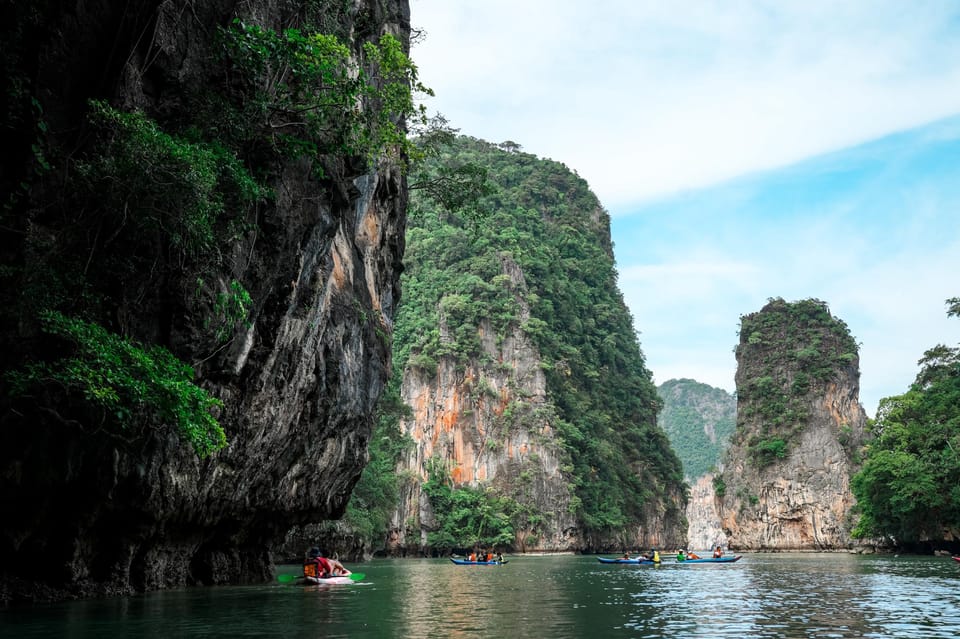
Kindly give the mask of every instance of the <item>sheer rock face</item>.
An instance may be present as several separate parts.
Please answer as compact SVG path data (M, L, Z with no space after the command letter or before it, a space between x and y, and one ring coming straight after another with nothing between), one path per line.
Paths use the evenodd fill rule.
M802 353L814 343L822 356L850 349L851 339L841 321L839 331L836 325L813 329L800 342L785 338L782 326L750 348L750 330L742 330L737 356L738 427L726 456L723 473L724 495L717 499L723 529L732 548L759 550L828 550L852 547L850 510L856 504L848 483L856 469L855 456L863 443L866 415L859 401L859 361L855 351L846 353L819 382L814 376L806 393L798 392L797 380L803 368L790 353ZM769 422L779 420L778 416L760 408L763 400L755 382L765 377L771 380L780 398L789 397L782 412L801 416L796 423L780 420L772 430ZM755 450L756 440L773 436L782 437L790 442L783 457L768 463L759 462ZM783 311L781 299L746 319ZM771 339L778 330L781 340ZM793 435L783 433L792 429Z
M535 528L516 530L515 545L518 552L537 551L554 552L663 546L666 539L676 543L684 537L683 523L672 513L681 512L683 497L678 488L651 500L643 513L643 524L609 537L586 537L570 509L573 488L571 476L562 469L569 461L550 425L555 412L549 398L538 349L518 327L500 339L486 322L480 328L487 365L474 361L459 370L453 358L442 357L435 372L407 367L400 390L405 404L411 407L414 415L400 425L415 443L397 470L402 478L400 504L393 517L387 541L387 551L395 555L429 553L428 534L438 526L422 486L428 476L428 463L439 461L446 467L455 486L492 487L547 516L547 521ZM510 259L501 264L516 289L525 288L522 272ZM525 301L517 299L520 323L531 317ZM441 316L441 340L449 330ZM668 513L667 503L675 507Z
M220 350L200 340L202 319L185 312L195 284L187 278L118 310L138 337L149 342L164 334L172 352L195 366L203 386L225 402L219 418L230 446L202 461L168 428L126 441L72 417L70 409L30 415L5 414L0 429L0 493L6 514L0 528L0 596L4 601L124 593L191 584L256 582L271 579L270 546L289 526L339 516L365 464L374 408L389 371L389 340L401 266L407 195L405 179L385 163L367 170L346 158L323 158L326 179L320 181L307 163L291 161L271 186L278 196L261 210L256 231L230 245L221 284L243 280L254 303L247 328L240 328L228 347ZM138 2L123 5L79 3L56 18L56 38L44 52L42 90L65 99L46 106L51 123L78 123L88 91L104 88L77 86L68 75L79 66L96 67L98 76L113 81L118 103L152 112L177 110L178 87L200 81L216 24L227 24L241 7L257 11L256 21L278 28L287 24L298 3L208 3L202 6ZM406 0L356 0L347 14L362 23L366 38L388 31L407 41L410 11ZM102 42L138 42L126 60L103 59Z
M694 550L707 550L726 543L726 537L720 525L720 515L717 509L717 503L713 483L714 473L708 473L699 477L691 486L690 497L687 505L686 514L688 525L688 548Z
M518 327L499 341L489 323L483 322L481 343L491 365L472 362L460 371L452 357L442 358L434 372L407 367L400 390L405 404L411 407L414 415L400 425L415 443L397 471L405 479L401 489L401 502L392 520L387 549L394 554L421 553L427 545L427 533L435 527L435 520L422 485L428 474L428 460L435 458L447 467L455 486L492 486L541 511L554 514L543 535L530 530L517 531L517 547L521 550L538 549L569 550L580 544L575 518L568 512L571 497L568 479L561 469L563 457L549 424L552 411L547 401L546 382L536 347ZM517 287L524 287L522 271L510 260L502 265ZM529 308L518 298L520 321L529 320ZM441 340L450 331L441 316Z

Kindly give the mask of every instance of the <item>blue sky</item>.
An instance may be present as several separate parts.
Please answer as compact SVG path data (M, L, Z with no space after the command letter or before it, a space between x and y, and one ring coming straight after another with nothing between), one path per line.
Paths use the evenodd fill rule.
M946 317L944 300L960 293L960 2L926 0L857 2L771 1L517 0L411 0L413 27L424 31L411 52L423 82L438 94L424 103L466 134L496 142L513 139L531 153L561 161L585 178L611 215L620 284L656 382L684 376L732 391L739 316L759 310L770 297L822 299L861 344L861 401L872 416L881 397L902 393L917 373L916 361L934 344L959 345L960 320Z

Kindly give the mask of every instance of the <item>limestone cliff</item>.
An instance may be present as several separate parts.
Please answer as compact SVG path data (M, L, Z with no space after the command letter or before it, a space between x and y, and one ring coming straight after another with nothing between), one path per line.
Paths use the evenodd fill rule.
M714 483L715 473L707 473L697 478L691 485L689 501L687 506L686 515L688 523L688 548L694 550L708 550L714 548L718 545L723 546L727 544L727 538L721 526L721 518L718 509L718 501L716 497Z
M737 428L726 455L718 499L723 529L732 548L763 550L827 550L851 547L850 511L855 502L849 483L858 462L867 417L858 401L859 377L857 346L844 323L830 315L825 303L813 299L790 303L776 298L759 312L741 317L740 341L737 350Z
M139 433L117 434L76 404L5 404L0 431L0 498L5 512L0 525L0 596L4 600L125 593L182 585L264 581L271 577L270 545L290 526L339 516L365 464L374 406L389 375L389 344L402 255L407 196L405 179L393 164L349 156L271 156L275 148L242 148L261 167L272 193L219 249L216 267L201 280L190 271L190 260L163 252L133 276L103 267L111 288L84 292L119 301L113 314L124 333L142 342L161 344L194 368L199 384L224 403L217 416L227 434L228 447L202 460L161 422ZM52 214L72 154L79 154L90 134L83 123L88 98L100 98L176 127L185 140L200 102L187 99L226 79L208 75L216 57L217 29L236 18L274 30L311 24L332 27L356 55L362 44L390 32L407 43L410 10L405 0L358 0L347 3L269 2L137 2L36 3L3 39L16 44L48 133L40 141L49 161L63 159L25 198L8 200L27 210L14 232L5 227L4 264L36 274L45 251L54 251L69 233L84 233L98 248L83 253L75 274L98 268L104 242L121 236L121 227L86 230ZM250 294L244 321L226 327L230 333L214 339L207 327L211 313L195 313L195 297L230 291L231 282L241 282ZM29 318L4 318L4 348L19 355L43 346L44 335L29 330ZM39 152L19 140L5 157L4 178L30 172L20 166ZM222 111L223 132L233 124ZM66 211L82 222L83 211Z
M485 365L478 360L460 368L453 358L443 358L434 372L411 367L404 371L402 398L413 411L412 417L400 425L414 442L397 472L408 479L402 487L401 500L393 522L388 547L416 549L428 547L427 532L437 526L429 501L422 489L430 459L441 459L448 467L454 485L489 485L540 512L549 513L549 520L540 526L516 530L516 549L568 549L578 547L576 519L570 511L571 493L568 477L560 470L567 457L554 436L550 424L555 415L547 399L546 382L537 348L517 326L500 340L487 320L479 325ZM515 286L525 287L522 274L512 262L505 262ZM449 326L441 315L440 339L449 339ZM529 316L529 308L518 298L521 321Z
M504 508L498 525L512 537L495 543L518 550L558 551L632 548L684 543L683 490L679 464L654 419L659 403L614 278L608 218L584 182L562 165L519 152L516 144L498 146L462 137L446 161L455 166L468 161L486 167L499 189L479 203L485 217L473 228L415 196L404 278L404 301L398 313L395 348L402 381L400 393L412 414L399 425L413 443L398 465L402 495L389 532L388 550L396 554L438 551L431 540L443 531L445 550L468 549L477 542L468 531L449 525L450 513L438 515L425 487L432 473L441 472L451 489L483 494L493 510Z

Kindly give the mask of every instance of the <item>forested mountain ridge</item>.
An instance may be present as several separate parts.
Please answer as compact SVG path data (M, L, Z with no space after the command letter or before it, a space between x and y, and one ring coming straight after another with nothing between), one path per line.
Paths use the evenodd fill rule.
M629 313L617 288L608 216L582 179L561 164L521 152L515 144L496 145L462 136L443 160L448 166L469 163L484 167L496 189L477 203L478 217L451 216L417 191L412 192L402 297L395 324L394 361L399 395L413 411L399 425L412 444L398 455L401 503L393 519L391 543L396 552L469 548L477 544L546 549L609 549L669 542L682 543L684 498L680 464L655 420L660 403L640 350Z
M714 481L724 529L731 547L744 549L821 550L847 548L852 545L850 511L856 502L850 489L850 478L860 463L867 419L859 400L859 348L844 322L832 316L825 302L812 299L789 303L778 297L769 301L761 310L741 317L740 340L736 350L737 426L724 458L723 473Z
M685 477L691 481L711 471L716 467L736 425L736 399L730 392L689 379L672 379L661 384L657 389L664 406L658 415L658 423L666 433L683 465Z

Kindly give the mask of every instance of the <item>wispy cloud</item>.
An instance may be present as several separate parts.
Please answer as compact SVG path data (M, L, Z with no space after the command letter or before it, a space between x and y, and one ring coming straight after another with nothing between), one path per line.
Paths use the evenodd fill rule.
M959 4L947 1L890 2L657 2L600 0L589 4L570 0L451 2L445 0L412 0L412 23L426 30L426 38L412 51L424 81L439 93L431 103L467 133L494 141L513 139L533 153L567 162L581 173L616 215L624 204L715 183L749 172L776 167L950 115L960 110L960 38L956 37Z

